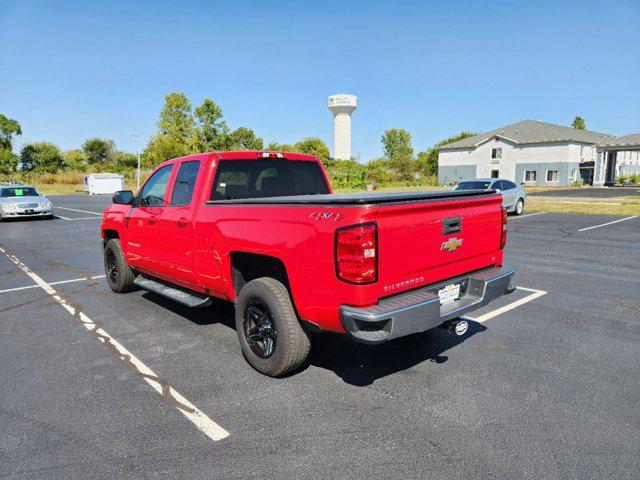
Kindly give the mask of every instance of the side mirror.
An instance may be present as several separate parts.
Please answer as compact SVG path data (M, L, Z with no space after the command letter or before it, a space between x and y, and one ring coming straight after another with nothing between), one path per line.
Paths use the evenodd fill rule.
M502 193L502 190L498 188L497 189L496 187L495 192L499 194Z
M122 190L114 193L112 197L112 200L114 204L130 205L133 202L134 198L133 192L129 190Z

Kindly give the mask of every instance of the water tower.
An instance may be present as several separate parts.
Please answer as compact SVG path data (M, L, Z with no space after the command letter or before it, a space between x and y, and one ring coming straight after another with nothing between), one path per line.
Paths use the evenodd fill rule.
M353 95L342 94L333 95L328 98L328 107L334 116L334 143L333 158L341 160L347 160L351 158L351 114L357 109L357 97Z

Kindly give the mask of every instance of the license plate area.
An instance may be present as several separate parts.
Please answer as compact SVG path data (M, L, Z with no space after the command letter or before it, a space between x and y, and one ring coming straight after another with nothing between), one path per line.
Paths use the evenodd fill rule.
M461 283L452 283L438 290L438 296L440 301L440 305L443 306L448 305L459 299L460 295Z

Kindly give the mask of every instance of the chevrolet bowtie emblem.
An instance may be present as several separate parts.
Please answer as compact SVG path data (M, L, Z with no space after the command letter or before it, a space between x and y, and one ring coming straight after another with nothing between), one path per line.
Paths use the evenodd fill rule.
M451 238L447 241L442 243L441 250L446 250L450 252L454 252L457 248L461 246L463 242L463 239L458 239L456 237L452 238Z

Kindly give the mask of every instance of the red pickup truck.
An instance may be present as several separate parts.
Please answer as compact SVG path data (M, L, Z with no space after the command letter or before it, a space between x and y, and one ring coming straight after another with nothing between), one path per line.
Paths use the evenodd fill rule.
M468 324L460 316L514 290L514 269L502 266L507 216L495 191L441 191L421 192L333 194L326 174L317 157L299 154L246 151L199 154L165 162L153 172L136 195L127 190L114 193L113 204L104 211L101 229L107 278L111 290L122 293L139 287L192 307L210 306L212 296L235 302L235 321L241 349L249 363L259 372L278 377L301 366L310 350L309 332L327 331L344 333L361 342L375 344L441 326L463 335Z

